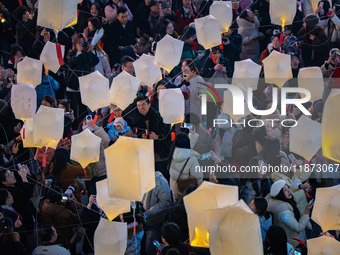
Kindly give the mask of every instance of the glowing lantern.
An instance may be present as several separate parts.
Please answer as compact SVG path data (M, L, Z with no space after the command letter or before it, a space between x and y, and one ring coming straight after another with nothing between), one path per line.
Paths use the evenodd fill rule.
M60 66L60 62L59 61L57 51L57 45L49 41L47 41L40 55L40 59L43 63L45 67L45 69L49 70L55 73L59 70ZM65 49L65 45L61 45L61 53L63 59L64 57Z
M178 123L183 122L184 118L185 111L184 106L184 97L182 92L179 88L177 89L164 89L160 90L159 95L159 111L163 119L163 122L167 124L174 124Z
M317 188L316 191L314 206L311 219L316 222L322 228L323 232L330 230L339 230L340 228L340 185L327 188Z
M320 67L306 67L308 68L303 68L299 70L298 79L298 84L299 88L304 88L311 92L311 97L310 101L313 102L318 100L322 98L323 93L324 89L324 84L322 72Z
M142 85L146 85L150 87L151 87L160 80L162 79L162 76L160 68L154 64L155 62L155 57L144 54L138 59L133 64L135 71L136 77L140 80Z
M270 0L270 15L272 24L280 25L283 27L286 25L291 25L293 22L294 18L296 14L297 6L296 0L284 0L286 1L278 0Z
M33 118L31 118L26 120L20 132L22 139L23 143L23 147L26 148L31 147L35 147L34 143L33 130Z
M102 75L98 70L94 72L89 74L78 78L79 80L79 84L82 103L90 108L91 111L94 111L100 108L105 107L110 105L110 99L109 80Z
M257 89L260 74L262 67L254 62L250 59L245 59L247 60L240 61L236 61L235 64L234 72L233 77L232 84L237 85L235 84L239 84L241 85L245 88L251 88L255 90Z
M210 210L206 210L206 222L209 233L210 241L210 249L211 255L230 254L245 254L262 255L263 253L261 231L260 223L257 215L252 212L242 199L238 203L223 208ZM243 245L246 239L247 245Z
M41 147L45 146L55 149L63 135L64 127L64 110L59 108L54 108L48 107L41 105L38 111L33 119L34 129L34 143L37 147Z
M112 197L127 199L133 201L141 201L144 194L155 187L154 153L153 140L139 139L120 136L116 142L104 151L106 162L108 183L109 195ZM125 184L129 182L129 186Z
M126 250L127 244L127 235L128 237L127 228L127 223L113 222L106 219L102 218L99 223L95 232L94 237L94 250L96 255L124 255Z
M246 101L244 101L244 113L242 114L234 114L234 109L235 109L233 100L238 96L236 96L234 97L232 93L229 89L228 89L224 91L223 100L222 111L226 114L230 115L234 121L237 121L242 118L250 114L251 113L249 109ZM247 99L247 90L240 85L234 85L240 89L243 95L243 98Z
M282 87L287 81L293 77L292 75L291 64L291 58L289 55L280 53L274 50L267 58L263 60L264 72L265 78L265 82L268 83L274 84L280 87Z
M110 101L111 103L116 105L120 108L124 110L130 103L132 103L135 97L138 90L140 84L140 80L129 74L125 71L122 71L117 77L113 79L110 90Z
M214 1L212 5L210 7L210 15L211 15L217 19L219 20L221 32L227 32L232 23L233 14L232 7L232 3L228 1Z
M188 220L190 243L192 246L201 247L209 247L209 236L205 219L205 210L221 208L237 202L238 200L238 190L237 186L231 186L216 184L209 182L204 181L195 191L184 197L184 203L186 211L188 216Z
M290 150L295 153L303 157L307 160L310 161L322 146L321 135L321 124L317 122L310 119L304 115L302 115L299 120L297 126L290 128Z
M31 84L35 87L40 84L41 84L42 76L42 61L34 59L27 57L25 57L23 61L19 62L17 65L17 83L20 84Z
M36 110L37 106L37 101L36 92L32 84L17 84L19 85L14 85L12 86L11 97L11 106L16 119L20 119L23 120L31 118L35 115Z
M174 38L167 34L157 43L157 45L155 54L154 65L164 69L169 72L176 66L180 63L182 53L184 44L184 42Z
M221 35L220 22L216 18L211 15L206 16L201 18L195 19L195 25L197 37L198 42L206 49L208 49L221 44Z
M331 255L338 254L340 250L340 242L331 237L327 236L321 236L321 237L310 239L307 240L308 255Z
M38 11L37 25L39 26L48 28L60 31L64 28L77 24L77 0L44 0L38 2L38 7L39 13Z
M114 219L120 214L130 212L130 202L129 200L110 197L109 198L108 191L108 184L107 179L104 179L104 180L96 182L96 186L97 194L96 198L98 206L104 211L109 220L113 220Z

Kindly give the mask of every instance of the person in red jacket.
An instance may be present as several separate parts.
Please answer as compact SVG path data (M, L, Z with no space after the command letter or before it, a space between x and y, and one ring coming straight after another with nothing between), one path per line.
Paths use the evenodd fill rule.
M198 14L198 11L194 5L193 5L191 0L182 0L182 2L180 2L180 6L178 10L177 9L176 14L178 21L177 31L179 35L182 35L183 33L184 28L188 25L193 22L196 18Z

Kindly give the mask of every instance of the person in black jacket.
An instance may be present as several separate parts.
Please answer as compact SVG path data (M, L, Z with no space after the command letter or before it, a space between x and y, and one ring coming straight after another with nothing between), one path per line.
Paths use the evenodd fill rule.
M229 61L229 68L233 75L234 69L234 65L235 61L240 61L240 55L242 51L242 36L237 33L237 29L233 28L229 28L228 32L224 33L222 38L223 50L223 57Z
M201 76L205 78L211 78L215 74L216 77L221 77L217 74L220 74L225 75L231 78L232 74L229 61L222 56L221 49L217 46L211 49L212 54L206 60L201 70Z

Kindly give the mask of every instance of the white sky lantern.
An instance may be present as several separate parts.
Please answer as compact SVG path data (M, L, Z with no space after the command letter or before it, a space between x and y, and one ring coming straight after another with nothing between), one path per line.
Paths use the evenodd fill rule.
M142 85L146 85L150 87L151 87L160 80L162 79L162 76L160 68L154 64L155 62L155 57L144 54L139 58L139 59L134 62L133 61L133 65L135 70L136 77L140 80Z
M140 84L140 80L129 74L125 71L122 71L118 76L113 79L110 90L110 101L111 103L116 105L120 108L124 110L128 105L132 103L135 97L138 90Z
M331 237L327 236L321 236L321 237L310 239L307 240L308 255L332 255L339 254L340 248L340 242Z
M230 90L226 89L224 92L223 99L222 111L226 114L230 115L234 121L237 121L243 117L244 117L250 114L251 113L248 107L247 102L244 102L244 114L240 115L235 115L233 114L235 107L233 106L233 102L234 98ZM240 88L242 92L245 99L246 101L247 99L247 90L243 87L240 85L234 85L239 88Z
M56 148L56 147L63 135L64 127L64 110L59 108L54 108L48 107L41 105L38 111L33 119L34 125L34 144L38 147L42 147L44 146L52 148Z
M289 79L293 78L292 74L291 65L291 58L289 55L280 53L274 50L267 58L262 61L263 63L264 68L265 82L268 83L274 84L280 87L281 88Z
M169 124L174 124L178 123L183 122L184 118L185 111L184 110L184 97L182 91L178 88L176 89L164 89L160 90L159 97L159 111L163 119L164 123Z
M38 11L37 25L40 26L60 31L64 28L77 24L77 0L42 0L44 1L39 1L38 5L39 13Z
M283 27L286 25L291 25L293 22L294 18L296 14L297 6L296 0L283 0L285 1L279 0L270 0L270 15L272 24L280 25Z
M76 161L84 168L86 168L90 163L99 161L101 138L100 138L92 133L89 129L85 129L85 130L80 133L81 134L73 135L71 138L71 154L70 158L75 161Z
M34 143L33 130L33 118L31 118L26 120L20 132L22 139L24 148L35 147Z
M307 160L310 161L313 156L318 152L322 145L321 136L321 123L319 123L310 119L303 114L298 121L297 126L290 128L290 150L295 153L303 157Z
M79 84L82 103L90 108L91 111L94 111L100 108L105 107L110 105L110 99L109 80L105 77L98 71L89 74L78 78L79 80Z
M188 216L188 220L190 243L192 246L201 247L209 247L209 235L207 229L205 218L205 210L221 208L235 203L238 201L238 190L237 186L231 186L216 184L209 182L204 181L195 191L184 197L184 203L186 211Z
M340 105L340 93L334 93L333 96L329 96L326 101L324 107L322 115L322 130L321 128L322 146L323 156L330 159L335 161L340 162L340 134L339 129L340 117L339 113Z
M119 222L113 222L103 218L101 218L94 235L94 250L96 255L124 255L127 247L127 224Z
M220 209L206 210L206 222L209 233L210 241L210 249L211 255L232 254L243 254L262 255L263 253L261 231L260 223L257 215L252 212L242 199L238 203Z
M37 106L37 99L36 92L32 84L18 84L12 86L11 95L11 106L16 119L20 119L23 120L31 118L35 115L36 110Z
M298 78L298 84L299 88L304 88L311 92L311 97L310 101L313 102L318 100L322 98L323 93L324 89L324 84L322 72L320 67L309 67L305 68L301 68L299 71ZM302 98L304 97L302 94Z
M131 204L130 200L109 197L108 192L108 183L107 179L104 179L104 180L96 182L96 186L97 194L96 198L98 205L105 213L109 220L113 220L115 218L120 214L128 212L130 212L130 204Z
M133 201L141 201L144 194L155 187L154 149L153 140L131 138L123 136L121 136L116 142L104 151L106 160L107 174L109 193L111 197L126 199ZM125 184L129 182L129 186Z
M221 36L220 22L216 18L211 15L209 15L204 17L195 19L195 25L198 43L202 45L205 49L208 49L221 44L222 37Z
M42 61L27 57L25 57L23 61L19 62L17 66L17 83L20 84L31 84L35 87L40 84L41 84L42 78Z
M212 5L210 7L210 15L214 16L215 18L219 20L220 24L221 32L227 32L232 23L233 14L232 7L232 3L228 1L214 1Z
M45 67L45 69L47 69L55 73L59 70L60 66L57 54L56 44L53 43L49 41L47 41L40 55L40 59L43 63ZM62 45L61 46L62 57L64 58L65 51L65 47L66 46Z
M340 230L340 185L327 188L317 188L316 191L315 200L311 219L317 223L317 224L321 226L323 232L331 230Z
M235 84L239 84L242 85L245 89L249 87L254 89L255 91L257 88L260 74L262 67L254 62L250 59L245 59L247 60L240 61L236 61L235 64L235 70L233 76L232 84L237 85Z

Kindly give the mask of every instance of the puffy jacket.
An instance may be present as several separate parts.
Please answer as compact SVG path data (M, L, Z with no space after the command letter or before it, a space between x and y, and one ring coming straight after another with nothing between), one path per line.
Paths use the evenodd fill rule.
M42 77L42 82L35 88L37 95L37 107L38 109L41 104L41 101L43 97L48 95L53 97L55 101L55 105L57 105L56 96L55 90L56 91L60 88L60 84L50 76L49 75Z
M106 175L106 167L105 160L104 151L108 146L110 141L110 137L109 136L102 127L99 127L95 125L94 127L94 131L93 133L97 136L102 139L101 141L100 150L100 154L99 161L95 163L94 162L95 166L93 170L93 176L95 177L99 177L105 175Z

